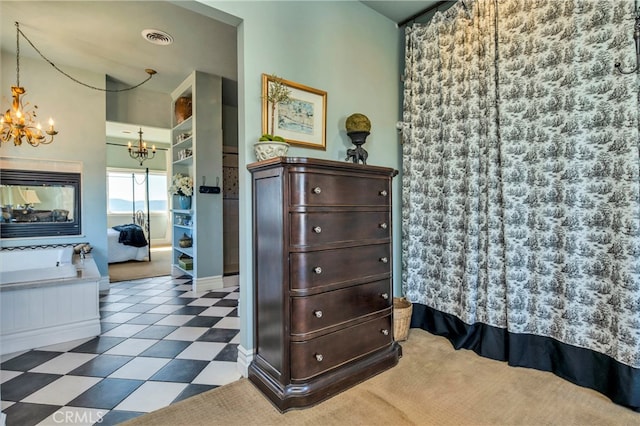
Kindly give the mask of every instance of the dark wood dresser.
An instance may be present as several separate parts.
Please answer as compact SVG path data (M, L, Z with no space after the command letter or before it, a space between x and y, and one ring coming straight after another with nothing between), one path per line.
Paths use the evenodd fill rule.
M249 368L249 378L281 411L313 405L397 364L402 350L393 337L391 180L397 173L395 169L309 158L281 157L247 165L252 174L254 239L254 321L256 354Z

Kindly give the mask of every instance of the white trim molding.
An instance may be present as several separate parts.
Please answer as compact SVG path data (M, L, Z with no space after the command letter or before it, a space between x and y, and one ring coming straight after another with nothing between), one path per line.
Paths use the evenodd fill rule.
M241 345L238 346L238 351L237 366L238 370L243 377L248 377L248 368L255 356L255 349L246 349Z

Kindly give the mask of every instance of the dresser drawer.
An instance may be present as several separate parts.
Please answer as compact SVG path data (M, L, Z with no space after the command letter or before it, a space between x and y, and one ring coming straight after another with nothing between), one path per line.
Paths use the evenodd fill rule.
M363 323L314 339L302 342L291 342L291 380L304 380L356 359L392 343L392 333L391 316L386 316Z
M390 254L390 243L379 244L337 249L307 252L295 252L290 254L290 289L295 290L310 289L328 285L391 272Z
M390 279L383 280L305 297L293 297L291 303L291 334L302 334L318 330L345 322L390 307L392 299L390 295Z
M377 178L353 176L346 176L308 172L304 173L290 173L291 192L290 199L292 205L317 206L357 205L378 206L386 206L390 204L390 195L389 180L385 178Z
M377 212L342 212L320 213L291 213L291 246L307 246L365 240L380 239L386 239L390 238L389 212L385 211Z

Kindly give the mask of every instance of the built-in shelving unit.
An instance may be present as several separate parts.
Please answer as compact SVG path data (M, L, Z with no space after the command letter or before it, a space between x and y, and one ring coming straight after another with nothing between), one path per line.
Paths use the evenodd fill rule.
M172 210L172 238L173 266L172 272L174 276L186 275L191 276L194 291L222 288L223 264L223 241L222 198L221 194L201 193L198 188L203 185L215 185L222 180L222 83L220 77L195 71L171 94L172 100L171 112L173 121L171 158L172 162L172 175L179 173L192 177L194 181L194 193L192 197L190 209L179 209L175 201ZM175 113L176 100L187 97L191 99L192 115L179 122ZM191 246L186 246L179 240L191 237Z
M193 244L189 247L184 247L180 245L180 241L184 236L193 239L192 210L177 209L173 209L173 246L175 262L174 263L174 267L183 274L189 275L193 275L193 269L187 269L186 262L181 263L180 259L184 258L193 259L194 255Z

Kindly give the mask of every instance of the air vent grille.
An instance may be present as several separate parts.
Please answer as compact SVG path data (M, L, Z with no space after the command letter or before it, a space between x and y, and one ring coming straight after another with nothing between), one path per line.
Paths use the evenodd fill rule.
M154 29L146 29L142 31L142 37L149 42L153 44L160 45L169 45L173 43L173 37L167 33L163 31Z

